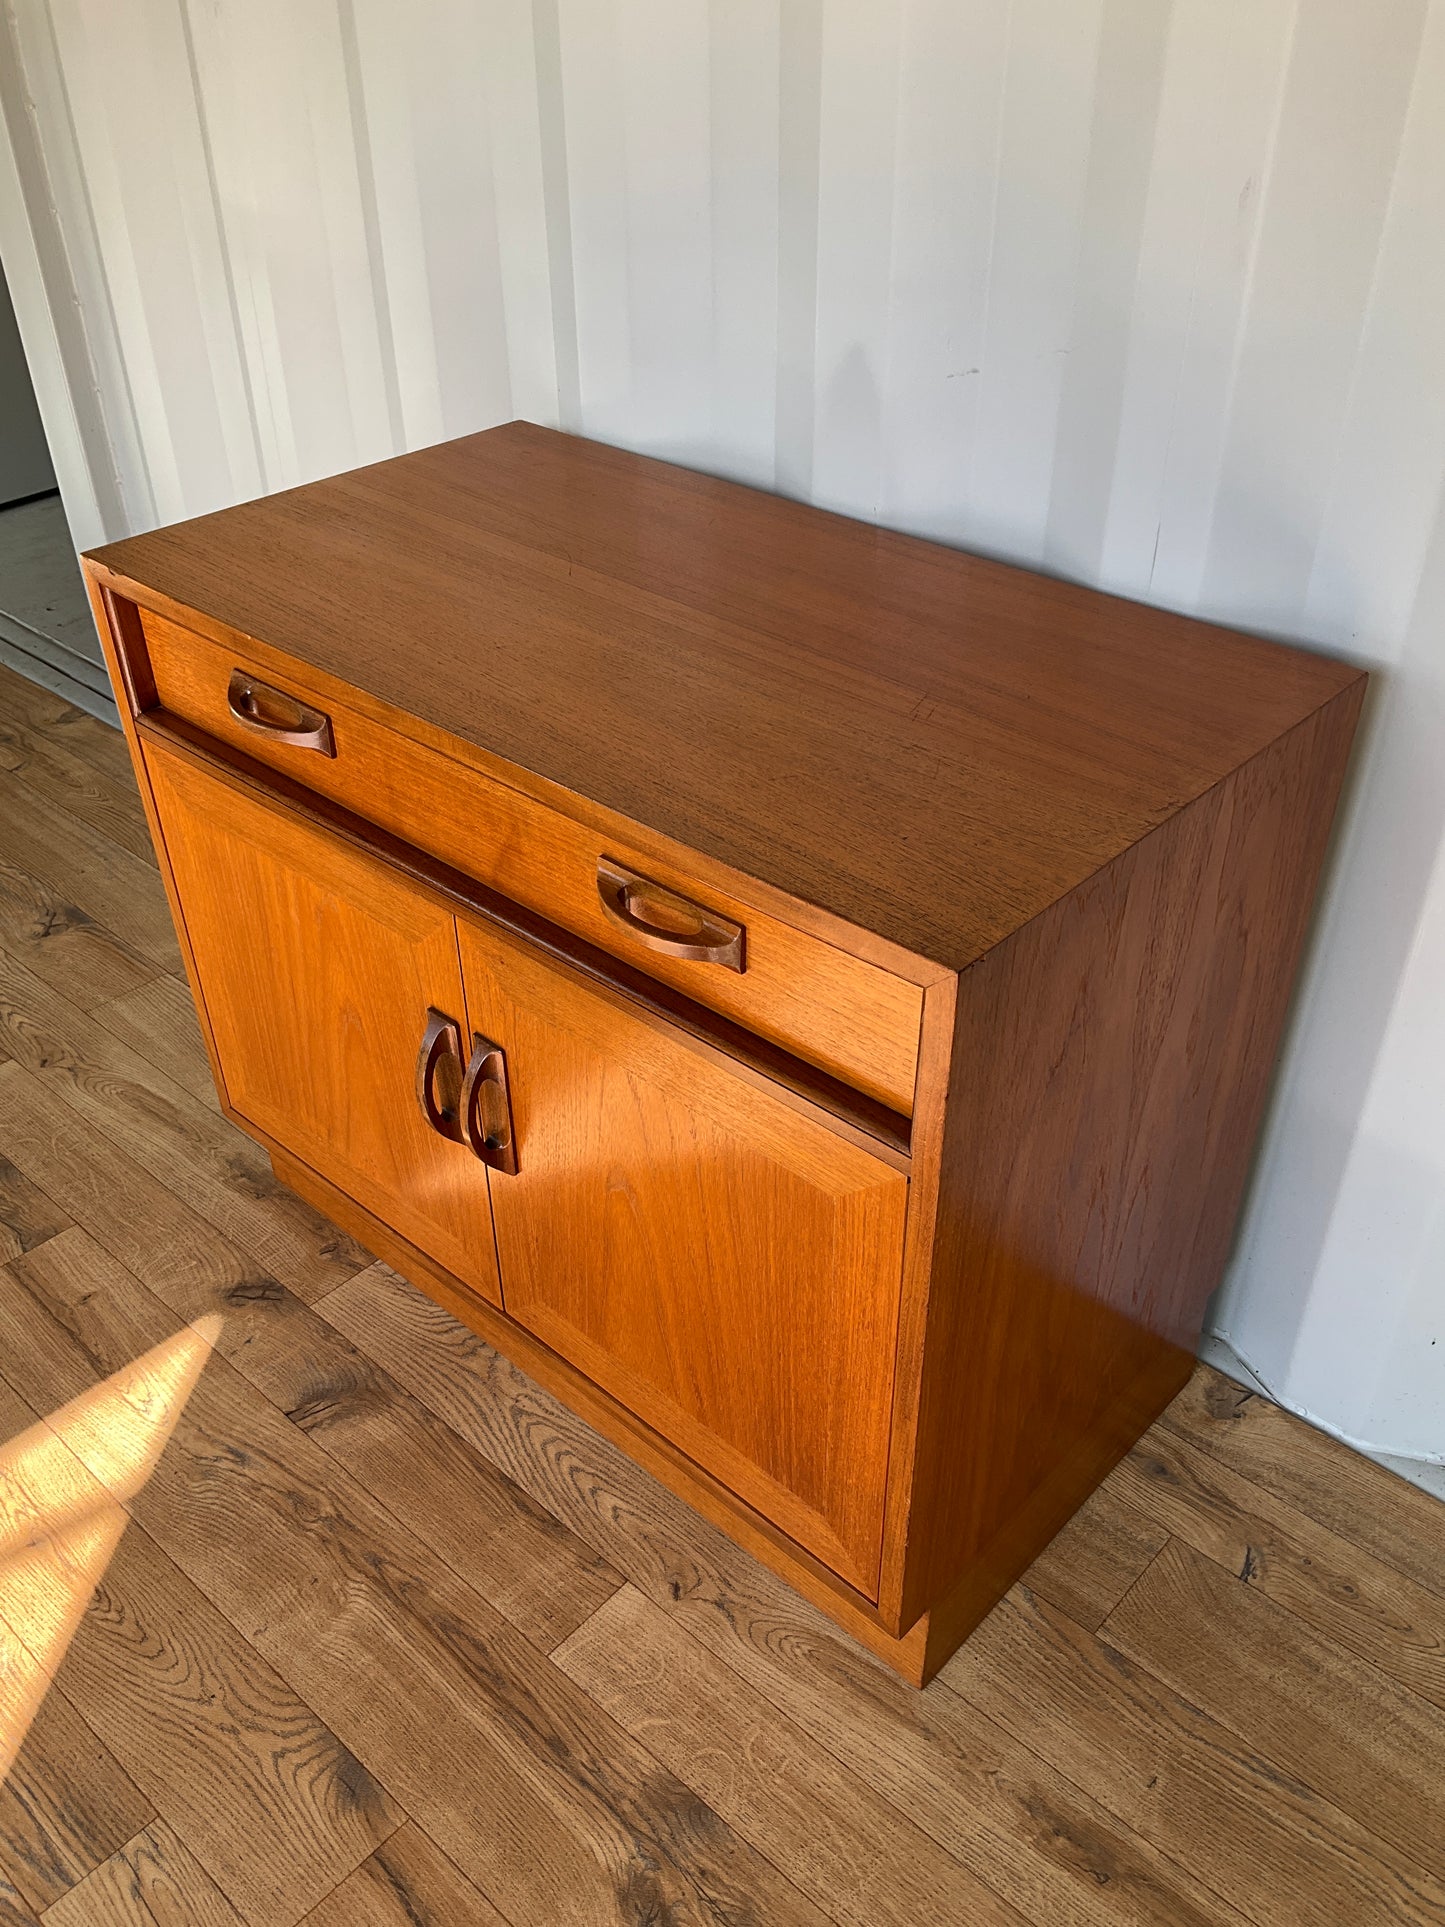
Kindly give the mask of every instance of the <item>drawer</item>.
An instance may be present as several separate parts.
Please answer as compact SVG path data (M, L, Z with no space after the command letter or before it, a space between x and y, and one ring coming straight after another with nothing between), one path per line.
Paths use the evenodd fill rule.
M303 676L282 678L148 610L140 613L160 705L608 952L910 1117L923 1001L921 988L567 817L562 812L332 700L324 703L308 691Z

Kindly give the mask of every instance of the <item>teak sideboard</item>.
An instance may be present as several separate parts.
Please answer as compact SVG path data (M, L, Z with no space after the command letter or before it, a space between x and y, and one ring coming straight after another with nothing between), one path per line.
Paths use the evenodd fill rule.
M517 423L99 549L86 572L224 1110L268 1150L278 1176L491 1341L911 1680L927 1680L1184 1382L1229 1247L1365 681L1353 666L1132 604L545 429Z

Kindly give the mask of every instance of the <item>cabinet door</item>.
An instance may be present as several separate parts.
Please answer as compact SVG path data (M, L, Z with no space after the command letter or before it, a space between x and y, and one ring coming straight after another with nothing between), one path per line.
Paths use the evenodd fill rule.
M499 1298L485 1165L428 1125L414 1093L415 1065L431 1007L463 1021L455 922L446 907L387 866L172 753L147 746L147 768L229 1103L234 1110L495 1302Z
M907 1185L901 1171L834 1130L821 1113L799 1110L680 1031L489 927L458 919L469 1026L504 1053L517 1171L493 1171L491 1188L505 1307L516 1318L851 1583L877 1596Z

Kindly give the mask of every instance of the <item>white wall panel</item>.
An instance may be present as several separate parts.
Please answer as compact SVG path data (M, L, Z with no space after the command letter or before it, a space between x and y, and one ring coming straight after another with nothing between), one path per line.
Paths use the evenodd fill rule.
M1266 179L1296 11L1296 0L1175 0L1170 22L1139 256L1133 288L1116 290L1116 299L1129 304L1126 368L1099 575L1104 587L1188 609L1198 601L1224 444L1228 408Z
M733 0L725 9L715 4L709 9L709 64L711 273L713 350L711 455L703 465L732 478L768 487L774 483L777 433L777 363L779 286L780 14L777 0Z
M1408 1450L1445 1452L1445 1127L1439 985L1445 934L1445 0L478 0L132 0L0 0L0 229L66 492L88 537L204 509L521 413L1159 602L1347 651L1381 672L1221 1322L1272 1384L1340 1429Z
M888 7L860 8L833 4L824 7L820 55L818 182L815 247L814 411L811 496L823 506L857 516L876 517L883 471L885 362L892 295L891 272L901 10Z
M1104 0L1015 0L1011 3L988 275L987 309L979 381L979 402L970 457L968 513L959 537L1030 564L1043 559L1065 365L1072 351L1094 91Z
M219 226L185 23L175 6L150 1L133 9L97 9L73 0L58 0L51 13L119 349L143 460L150 506L159 521L179 519L260 491L263 481L223 237Z
M363 211L374 210L373 256L379 276L385 326L380 342L394 371L399 419L392 432L397 447L423 445L512 414L507 339L487 104L487 41L480 12L469 0L442 0L423 10L399 9L388 0L355 0L340 13L344 31L351 26L348 82L353 111L363 117L358 145Z
M1289 631L1297 626L1305 598L1350 388L1423 22L1424 0L1379 0L1364 9L1353 0L1313 0L1299 12L1269 174L1250 289L1247 329L1242 339L1201 597L1202 606L1224 619Z

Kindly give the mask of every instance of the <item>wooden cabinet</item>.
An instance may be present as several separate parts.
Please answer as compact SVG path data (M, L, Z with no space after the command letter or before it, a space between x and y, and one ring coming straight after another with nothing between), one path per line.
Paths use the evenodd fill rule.
M574 1406L911 1679L927 1679L1181 1385L1227 1253L1364 683L1350 666L1171 617L519 423L98 551L86 569L225 1111L268 1148L278 1173Z

